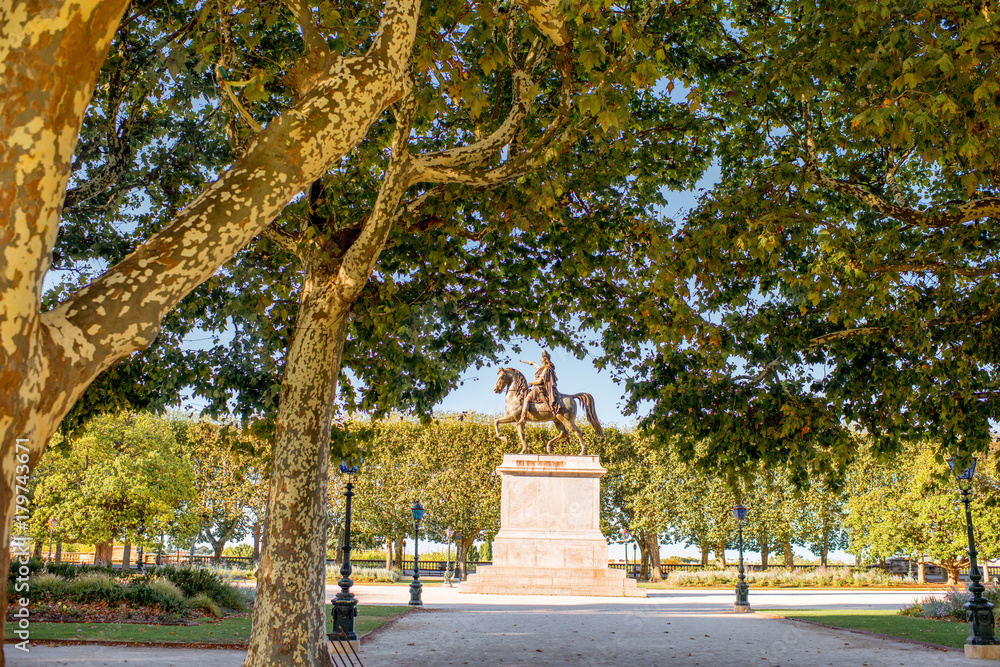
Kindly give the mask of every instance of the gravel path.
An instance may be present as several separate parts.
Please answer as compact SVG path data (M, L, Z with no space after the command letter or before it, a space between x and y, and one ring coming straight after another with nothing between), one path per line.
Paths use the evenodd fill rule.
M543 667L559 665L656 667L661 665L793 667L854 665L867 667L923 665L977 667L998 664L967 660L961 651L945 650L752 614L730 614L733 594L725 591L654 591L645 599L567 597L459 595L456 589L424 588L424 607L373 633L362 642L361 654L365 667L436 667L440 666L501 667L524 665ZM12 667L43 665L179 667L183 666L240 667L245 652L226 650L156 649L102 646L35 646L28 655L6 646L6 658ZM751 593L751 603L757 608L896 608L914 598L914 592L783 591ZM356 586L356 593L363 604L406 604L409 595L406 587Z

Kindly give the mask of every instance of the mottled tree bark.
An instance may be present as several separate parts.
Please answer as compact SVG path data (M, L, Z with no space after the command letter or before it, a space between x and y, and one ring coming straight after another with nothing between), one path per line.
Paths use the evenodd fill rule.
M113 542L102 542L94 545L94 565L111 565L113 558Z
M781 542L784 558L784 566L790 568L794 566L794 554L790 540L786 538Z
M275 218L288 201L361 140L379 114L402 94L419 10L419 0L389 0L371 49L364 57L344 58L328 53L306 59L299 71L299 100L295 107L272 121L247 148L245 156L208 187L170 223L98 279L45 314L40 311L42 284L57 233L60 213L80 125L113 34L128 2L124 0L36 1L0 5L0 71L9 86L0 100L0 242L4 260L0 267L0 453L2 463L0 543L11 541L15 499L15 439L25 438L33 466L61 420L92 380L117 358L152 344L164 315ZM0 570L6 571L9 561L8 549L0 550ZM0 620L6 615L5 595L0 603Z
M647 536L648 549L650 560L650 574L649 581L652 583L657 583L663 580L661 569L660 548L657 533L652 533Z
M298 248L304 275L296 324L285 367L276 426L261 562L257 574L258 589L253 612L253 630L244 667L285 665L289 667L328 666L330 661L325 632L324 608L329 454L338 373L351 310L369 279L389 233L396 208L413 175L407 145L415 106L409 97L400 104L391 157L375 203L356 240L341 256L321 246Z
M722 568L726 568L725 548L726 546L724 542L720 542L715 544L713 548L718 566Z
M769 534L766 528L761 528L759 532L758 539L760 549L761 563L762 568L766 570L768 566L768 561L770 550Z

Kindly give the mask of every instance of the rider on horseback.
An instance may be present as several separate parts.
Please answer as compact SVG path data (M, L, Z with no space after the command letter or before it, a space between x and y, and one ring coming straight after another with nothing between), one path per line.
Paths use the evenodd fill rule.
M521 361L536 368L535 380L529 383L532 388L525 398L518 424L524 424L527 418L530 403L543 403L554 416L559 415L562 407L558 399L559 395L556 388L557 379L554 366L547 351L543 350L541 354L542 362L541 366L531 361Z

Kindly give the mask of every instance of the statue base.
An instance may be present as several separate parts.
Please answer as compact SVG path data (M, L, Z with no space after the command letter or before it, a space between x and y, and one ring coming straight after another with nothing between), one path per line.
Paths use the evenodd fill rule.
M980 645L965 644L964 649L965 657L969 659L990 660L1000 660L1000 644Z
M606 473L596 456L570 456L507 454L497 471L501 478L501 529L493 542L493 565L480 568L459 586L459 593L602 596L609 597L646 597L646 593L622 570L613 570L608 567L608 545L599 527L600 497L600 477Z

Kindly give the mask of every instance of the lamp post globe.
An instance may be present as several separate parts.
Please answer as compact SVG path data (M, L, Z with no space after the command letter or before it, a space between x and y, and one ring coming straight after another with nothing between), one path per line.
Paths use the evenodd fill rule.
M360 466L343 462L340 466L340 472L346 476L345 495L344 539L342 563L340 571L341 577L338 583L341 589L336 595L332 603L332 631L328 637L334 641L357 641L358 637L355 631L355 621L357 614L357 600L350 589L353 584L351 577L352 569L350 560L351 542L351 518L353 490L353 475L358 472Z
M451 539L454 534L454 529L449 525L445 531L447 539L447 557L445 574L444 579L444 583L449 587L453 587L452 582L452 574L450 557Z
M410 587L411 598L409 602L409 606L422 606L421 594L422 588L422 584L419 580L419 524L425 513L425 509L418 500L412 505L411 510L414 521L414 569L413 576Z
M970 634L966 641L965 652L967 657L986 658L1000 658L1000 648L994 633L995 628L992 604L982 596L985 588L982 582L982 574L978 566L971 512L971 486L973 482L976 465L975 457L971 458L969 465L960 472L956 470L957 457L948 458L948 464L959 486L966 519L969 558L970 564L969 577L971 582L968 589L972 597L965 606L967 620L970 630Z
M734 611L742 613L751 611L748 596L749 587L746 581L744 565L742 528L743 522L747 514L747 508L741 504L737 504L731 509L733 516L738 520L738 545L739 555L738 578L736 585L736 600L734 604Z

